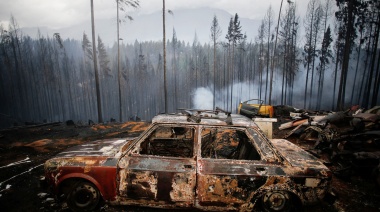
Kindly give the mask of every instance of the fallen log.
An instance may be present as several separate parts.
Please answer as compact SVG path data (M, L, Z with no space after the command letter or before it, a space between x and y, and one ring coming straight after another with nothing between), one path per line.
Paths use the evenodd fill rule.
M279 129L282 130L287 129L292 127L296 127L297 126L302 125L308 122L308 119L300 119L302 120L297 120L285 123L280 125Z

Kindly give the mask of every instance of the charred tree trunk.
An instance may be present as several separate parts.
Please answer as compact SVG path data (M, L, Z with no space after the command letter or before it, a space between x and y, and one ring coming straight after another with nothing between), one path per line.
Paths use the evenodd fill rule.
M163 53L164 57L163 60L164 66L163 64L164 74L164 97L165 113L168 113L168 106L167 101L168 103L167 88L167 81L166 64L166 43L165 20L165 0L163 0Z
M98 70L97 57L96 52L95 33L94 12L94 9L93 0L91 0L91 15L92 31L92 35L93 59L95 75L96 92L97 100L97 106L98 122L101 123L103 122L101 100L100 87L100 83Z
M354 5L353 4L353 0L350 0L348 4L348 20L346 33L345 38L345 44L344 48L342 66L341 73L339 90L337 102L337 106L339 110L343 110L345 103L346 87L347 75L349 67L350 54L351 50L351 42L352 34L354 29L353 22L353 14L353 9Z
M380 27L380 14L378 14L376 31L375 36L375 42L373 54L373 58L372 62L371 71L370 75L372 76L374 71L374 68L377 61L377 71L375 79L373 91L372 96L371 108L372 107L376 106L377 102L377 98L379 91L379 85L380 81L379 76L380 75L379 70L379 66L380 52L377 60L375 59L378 52L377 46L378 46L379 35ZM369 83L368 88L368 92L370 89L370 87L371 83ZM371 76L370 79L372 78ZM369 92L368 93L369 95Z

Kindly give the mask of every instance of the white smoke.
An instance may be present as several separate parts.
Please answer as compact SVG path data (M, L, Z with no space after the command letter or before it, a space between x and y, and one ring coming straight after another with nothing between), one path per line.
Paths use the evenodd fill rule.
M193 107L197 109L207 109L212 110L213 108L213 93L210 88L201 87L196 89L193 96Z
M251 99L258 99L258 87L251 82L242 82L238 83L234 83L232 89L231 85L227 87L215 90L215 106L235 113L237 112L237 108L240 102L245 101ZM213 108L213 98L214 100L213 91L213 87L211 86L209 87L201 87L196 89L193 93L193 103L192 107L198 109L207 109L211 110L216 108ZM231 88L233 93L232 102L231 99Z
M311 110L316 109L317 104L318 78L318 73L314 72L313 86L311 83L311 73L309 73L308 90L305 97L306 71L302 64L299 65L299 71L295 77L293 88L283 88L283 78L282 74L278 74L274 75L273 80L271 100L271 105L280 105L284 104L299 108L309 109ZM232 86L230 85L215 90L215 106L231 112L236 113L240 102L252 99L260 99L264 101L264 104L269 104L269 97L270 83L266 84L265 75L262 81L261 87L257 80L253 81L235 82ZM325 70L321 107L322 110L331 110L333 105L336 106L334 102L338 95L339 79L335 86L335 100L334 97L334 66L330 64L330 67ZM192 106L193 108L202 109L213 109L213 85L209 85L209 87L202 87L195 89L193 93ZM358 81L362 80L362 76L357 76L356 81L357 85L354 89L353 85L354 77L347 77L347 89L345 99L347 108L350 104L358 104L358 96L355 95L352 103L351 102L351 92L358 92L360 88ZM310 97L311 87L313 87L313 92ZM355 74L353 69L350 76ZM276 69L276 73L281 71ZM306 99L306 105L304 104Z

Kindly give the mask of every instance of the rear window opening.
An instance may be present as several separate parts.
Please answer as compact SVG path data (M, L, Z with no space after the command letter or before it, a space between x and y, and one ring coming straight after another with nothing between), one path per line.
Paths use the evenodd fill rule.
M178 157L189 158L193 157L194 145L194 129L192 128L180 127L176 127L160 126L146 139L141 143L140 148L140 154L145 155L150 155L172 157Z

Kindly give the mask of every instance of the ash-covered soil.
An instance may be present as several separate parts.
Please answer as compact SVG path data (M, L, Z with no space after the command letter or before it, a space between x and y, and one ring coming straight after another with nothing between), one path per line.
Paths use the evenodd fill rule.
M15 128L11 129L0 130L0 211L69 211L64 204L58 203L54 199L40 183L43 176L43 163L51 157L69 147L98 139L111 138L136 137L149 126L149 123L141 122L128 122L124 123L117 123L101 124L90 126L68 126L64 123L58 123L41 126ZM336 200L333 204L331 197L317 205L305 207L304 211L380 211L380 190L370 178L364 176L353 174L343 178L333 177L332 188L336 196ZM106 205L100 210L105 211L157 211L157 209L140 208L136 207L129 208L125 207L113 207ZM313 144L302 141L296 137L288 139L306 149L310 149ZM280 138L287 132L276 130L274 129L274 137ZM331 170L336 169L336 164L325 161ZM325 160L322 156L320 160Z
M43 176L43 164L46 160L69 147L88 142L100 139L111 138L136 137L148 127L150 123L140 122L129 122L121 124L115 123L88 126L68 126L64 123L59 123L36 127L19 128L0 130L0 211L66 211L65 206L57 203L42 185L40 180Z

